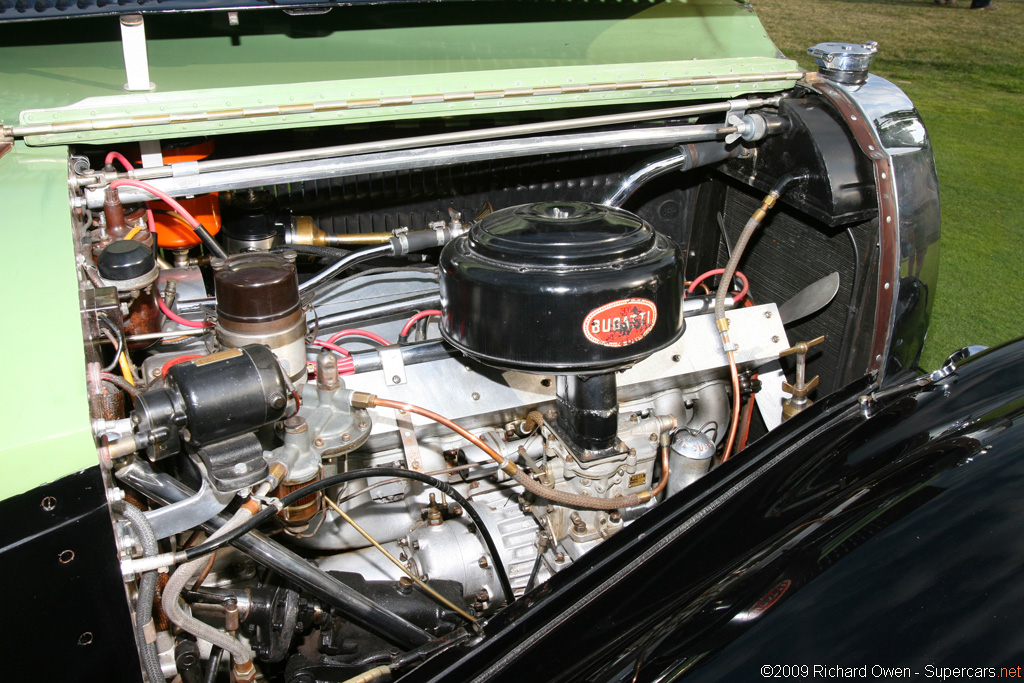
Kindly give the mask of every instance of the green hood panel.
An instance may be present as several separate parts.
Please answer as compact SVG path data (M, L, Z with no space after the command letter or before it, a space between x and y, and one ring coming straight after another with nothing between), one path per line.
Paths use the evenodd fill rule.
M9 393L10 398L0 416L0 500L97 464L96 448L91 434L77 284L67 185L67 148L30 149L20 143L0 160L0 223L5 226L5 265L0 271L0 308L8 324L3 343L3 362L0 366L0 383Z
M96 38L79 43L50 29L39 42L22 37L13 45L2 38L14 28L36 30L53 22L0 27L0 88L5 94L0 110L3 122L31 144L106 143L128 139L165 138L221 132L629 102L675 101L727 97L788 88L799 76L795 62L781 58L750 8L731 0L704 0L696 2L635 3L561 3L511 2L341 8L321 17L288 17L286 26L267 21L268 13L242 14L238 31L216 25L215 17L151 16L147 21L150 78L156 86L154 92L127 94L117 20L112 17L73 23L90 25L74 33Z

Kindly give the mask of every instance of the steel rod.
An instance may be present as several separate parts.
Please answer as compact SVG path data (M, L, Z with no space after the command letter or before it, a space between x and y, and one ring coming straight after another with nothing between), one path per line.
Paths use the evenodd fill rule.
M248 168L286 163L441 145L457 144L461 143L609 125L613 125L732 111L744 111L778 103L781 98L777 96L769 98L748 98L703 104L587 117L418 136L309 149L213 160L198 161L194 167L200 173ZM123 177L145 180L175 175L174 164L150 168L140 168L124 173Z
M659 147L686 142L713 140L732 132L735 128L716 124L692 125L582 133L470 143L452 146L423 148L272 165L268 166L153 179L150 184L172 196L194 195L319 179L346 177L371 173L426 169L488 160L616 148ZM124 204L155 200L153 195L137 187L118 187L120 199ZM104 203L104 187L90 187L85 190L86 206L99 209Z

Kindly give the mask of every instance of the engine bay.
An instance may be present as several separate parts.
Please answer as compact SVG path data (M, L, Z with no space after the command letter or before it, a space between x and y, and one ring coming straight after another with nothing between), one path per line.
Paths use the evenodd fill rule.
M342 681L370 672L397 677L427 657L476 637L489 617L600 550L601 543L809 405L816 386L829 390L864 371L868 351L861 322L872 313L874 191L850 139L824 163L807 150L840 125L807 92L562 120L459 121L451 131L426 122L398 133L386 123L349 132L342 145L310 144L310 135L238 135L179 142L134 158L138 149L73 148L70 174L91 410L143 661L149 679L216 680Z

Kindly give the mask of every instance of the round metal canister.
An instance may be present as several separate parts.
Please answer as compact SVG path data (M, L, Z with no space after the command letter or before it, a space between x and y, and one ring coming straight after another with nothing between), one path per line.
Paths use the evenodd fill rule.
M714 442L704 433L699 431L692 431L684 428L678 431L672 438L670 452L670 470L671 474L667 489L667 495L673 495L706 474L710 469L716 449Z
M588 203L563 202L530 204L498 210L481 220L466 234L452 241L443 251L440 259L441 333L447 341L470 356L499 367L564 374L589 374L632 363L674 343L683 333L683 255L673 241L657 233L638 216L620 209Z
M156 299L159 294L156 286L159 270L150 245L140 241L119 239L110 243L102 249L97 258L97 268L101 279L106 285L116 287L122 301L128 304L127 313L123 316L124 332L126 336L156 332L160 329L161 316ZM128 344L128 348L133 350L147 346L150 342Z
M239 348L252 344L267 345L287 367L291 381L296 384L306 382L306 360L305 345L306 325L299 294L294 252L276 253L256 253L234 255L225 260L215 258L211 263L214 271L217 320L215 331L219 342L227 348Z

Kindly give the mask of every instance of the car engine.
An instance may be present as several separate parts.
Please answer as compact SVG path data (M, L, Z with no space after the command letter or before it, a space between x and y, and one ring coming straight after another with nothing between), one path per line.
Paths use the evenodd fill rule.
M597 560L601 544L812 403L815 387L827 392L879 366L872 328L879 270L877 194L871 166L834 107L810 87L780 94L654 110L592 110L587 117L525 116L362 126L355 129L238 134L168 143L141 166L134 149L74 148L70 173L92 415L142 656L149 679L193 681L230 669L233 680L344 681L381 666L397 676L433 653L473 639L488 618L578 564Z

